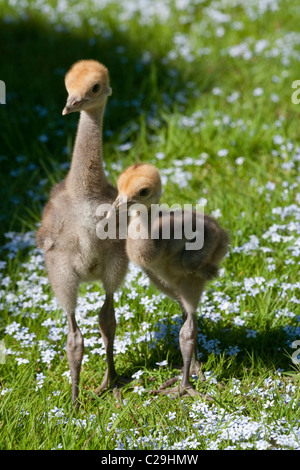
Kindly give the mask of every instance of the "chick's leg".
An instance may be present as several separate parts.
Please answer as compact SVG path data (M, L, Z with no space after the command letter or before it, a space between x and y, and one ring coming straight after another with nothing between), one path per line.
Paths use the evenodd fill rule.
M152 391L155 394L162 394L174 396L197 396L201 395L207 399L211 398L203 395L194 388L189 379L190 375L193 374L197 374L202 382L204 378L201 368L201 365L197 358L197 343L198 329L196 313L197 306L205 283L199 285L199 280L195 281L194 286L192 280L189 280L186 284L186 286L182 285L180 295L178 295L179 301L183 314L183 325L180 331L179 340L183 362L183 366L182 370L183 374L179 385L169 389L168 387L178 381L180 377L174 377L160 386L158 390Z
M95 394L100 394L101 392L110 388L114 389L116 398L120 398L118 391L116 390L131 381L121 377L117 374L114 363L114 341L116 329L116 321L115 316L113 294L106 294L105 302L99 313L99 324L100 330L104 343L106 351L107 367L101 384Z
M113 350L116 327L116 322L114 309L114 305L113 294L107 294L103 305L99 313L99 326L100 330L104 343L106 352L107 368L101 385L99 391L103 390L112 386L117 379L117 375L114 364L114 355Z
M82 335L78 326L75 319L75 312L67 315L68 321L68 330L66 351L71 375L72 387L72 400L73 404L77 404L79 389L79 385L81 365L84 351L84 344Z

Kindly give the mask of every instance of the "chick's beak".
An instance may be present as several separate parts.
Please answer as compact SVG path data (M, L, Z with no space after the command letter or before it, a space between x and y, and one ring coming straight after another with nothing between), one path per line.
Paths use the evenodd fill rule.
M127 197L123 195L119 195L113 203L110 210L108 212L106 216L106 218L108 218L112 217L112 215L120 211L127 210L128 206L128 202L129 202Z
M85 100L81 98L73 96L69 96L67 100L66 104L62 112L62 115L65 115L79 110L82 104Z

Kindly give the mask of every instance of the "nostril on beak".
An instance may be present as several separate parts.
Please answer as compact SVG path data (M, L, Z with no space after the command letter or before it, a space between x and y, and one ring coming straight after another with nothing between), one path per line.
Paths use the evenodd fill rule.
M72 96L68 98L66 105L62 113L63 115L68 114L73 111L75 111L76 106L78 106L82 100L81 99L77 97Z

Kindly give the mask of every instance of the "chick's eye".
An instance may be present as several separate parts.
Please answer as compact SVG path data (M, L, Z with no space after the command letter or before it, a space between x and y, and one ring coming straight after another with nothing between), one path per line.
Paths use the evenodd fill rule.
M93 94L94 93L97 93L99 91L100 87L100 86L98 83L94 85L92 89Z
M144 197L149 195L149 190L148 188L144 188L140 190L139 193L140 196Z

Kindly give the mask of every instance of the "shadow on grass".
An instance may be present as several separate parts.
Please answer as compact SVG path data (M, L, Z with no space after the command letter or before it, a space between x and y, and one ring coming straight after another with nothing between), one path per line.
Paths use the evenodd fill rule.
M234 326L230 328L221 328L208 320L204 322L199 319L198 346L197 350L205 371L217 369L218 379L227 379L231 377L240 378L249 372L254 376L263 372L270 373L280 369L286 373L296 373L297 368L293 364L291 355L294 351L290 349L289 343L293 341L289 339L284 326L268 327L257 332L255 337L249 337L249 329L245 326ZM144 367L143 359L147 356L147 366L152 369L157 367L158 362L167 358L168 365L175 368L182 365L182 358L179 345L179 331L182 325L181 317L178 317L178 325L169 323L167 319L156 324L158 331L153 338L154 347L149 348L149 344L143 344L138 347L138 353L134 352L132 362L136 368ZM161 340L161 332L166 326L168 331Z
M0 195L2 200L1 223L3 232L10 230L21 230L25 214L29 214L29 219L36 217L49 191L49 187L43 187L41 201L35 201L33 192L44 178L49 178L49 172L53 174L53 182L64 177L66 169L57 167L69 160L78 121L77 113L66 118L61 116L67 95L64 84L64 74L76 60L92 58L103 62L109 69L113 94L108 103L104 126L105 137L104 144L114 142L121 131L123 132L130 122L140 123L141 116L151 116L159 106L171 109L176 104L175 93L186 89L187 71L168 67L162 64L163 52L158 50L154 43L147 41L147 48L151 54L151 60L141 60L142 56L145 51L145 40L138 37L133 41L129 34L116 29L109 38L94 37L90 28L80 32L56 32L54 25L46 24L29 17L26 21L6 24L2 22L0 30L1 60L0 79L6 83L7 103L0 107L1 139L0 157L2 172ZM205 71L205 67L198 63L194 65L204 89L212 80L212 75ZM117 157L112 154L105 154L105 161L113 161ZM135 131L139 131L139 126L134 130L132 125L127 137L132 138Z

